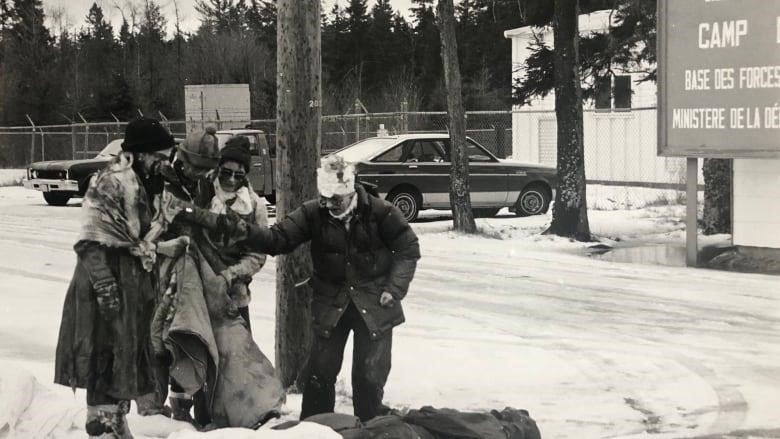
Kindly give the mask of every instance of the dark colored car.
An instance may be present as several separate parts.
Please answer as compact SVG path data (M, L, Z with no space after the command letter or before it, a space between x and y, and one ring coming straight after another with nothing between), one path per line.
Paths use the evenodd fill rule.
M449 193L450 181L450 140L448 134L408 134L395 136L376 137L363 140L335 152L347 161L355 164L359 180L376 186L380 196L394 203L409 221L416 219L421 209L450 209ZM470 172L470 197L475 216L486 217L495 215L502 208L507 207L519 217L546 213L553 195L557 180L555 167L538 164L531 164L497 158L474 140L467 138L467 144Z
M25 188L41 191L46 202L50 205L63 206L73 197L83 197L89 185L90 179L121 151L121 144L124 139L117 139L110 142L96 157L90 159L35 162L28 166L26 178L22 181Z

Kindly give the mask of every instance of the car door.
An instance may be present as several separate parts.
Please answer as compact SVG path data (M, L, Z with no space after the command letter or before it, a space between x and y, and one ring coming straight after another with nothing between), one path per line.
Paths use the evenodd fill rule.
M507 180L503 169L497 159L486 151L485 149L470 139L467 139L466 146L466 154L469 159L469 168L470 198L473 207L497 208L502 207L507 205ZM447 142L449 147L449 139Z
M259 193L263 193L264 188L262 158L259 147L259 140L256 134L248 133L250 134L240 134L249 140L251 157L251 166L248 175L248 179L253 189Z
M449 168L446 158L445 144L443 139L429 138L431 139L414 139L406 142L405 154L402 159L402 166L406 168L405 172L412 183L421 193L423 201L423 207L434 208L446 208L450 207L449 196Z

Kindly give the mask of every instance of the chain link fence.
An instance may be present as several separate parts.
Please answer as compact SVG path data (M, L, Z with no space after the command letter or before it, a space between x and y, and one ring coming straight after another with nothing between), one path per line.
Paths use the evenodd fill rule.
M619 112L586 110L584 114L584 138L589 207L601 209L633 208L656 204L678 204L684 200L685 158L657 157L656 122L656 108L642 108ZM23 168L36 161L92 158L111 141L123 137L126 122L103 122L40 126L0 127L0 168ZM466 119L467 135L501 158L513 158L521 161L555 166L557 162L557 130L554 110L528 111L467 111ZM363 113L322 116L322 153L331 152L368 137L412 133L447 133L447 112L409 112ZM241 128L259 129L266 133L269 144L276 144L276 119L244 121L161 121L177 139L185 137L187 132L212 124L218 129Z

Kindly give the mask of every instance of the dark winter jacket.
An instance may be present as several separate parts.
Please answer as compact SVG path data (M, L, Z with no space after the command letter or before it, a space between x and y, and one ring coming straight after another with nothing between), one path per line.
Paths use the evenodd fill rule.
M148 196L137 176L130 169L126 160L120 157L99 174L88 190L83 205L84 215L81 238L75 247L78 257L76 266L64 303L55 361L55 383L75 388L89 387L93 390L120 400L128 400L153 391L149 331L150 319L155 306L156 292L150 272L145 268L137 252L141 237L149 228L151 215ZM94 286L115 282L119 285L120 310L117 317L108 321L99 314Z
M387 331L405 321L400 301L404 298L414 274L420 254L418 239L400 211L389 202L368 194L362 185L356 185L358 204L348 231L341 220L333 218L317 199L308 201L270 228L251 227L249 242L250 246L271 255L290 252L303 243L310 241L314 272L309 282L313 290L312 313L314 330L321 336L328 338L351 300L359 310L373 338L379 338ZM385 308L378 302L383 291L391 293L396 300L392 306Z

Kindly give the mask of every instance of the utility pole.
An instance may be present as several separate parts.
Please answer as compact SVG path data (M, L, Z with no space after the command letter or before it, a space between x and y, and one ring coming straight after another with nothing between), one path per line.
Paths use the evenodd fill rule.
M276 169L277 199L277 218L282 218L307 200L317 197L316 170L319 164L321 140L321 57L320 0L277 0L277 69L279 77L277 83L277 165ZM284 385L288 386L294 383L308 356L311 338L311 314L309 306L311 291L306 281L312 275L312 263L308 243L291 253L277 258L276 291L277 295L275 352L277 370Z
M458 51L456 36L453 0L439 0L437 7L442 57L447 93L448 113L449 117L448 126L451 147L450 194L450 202L453 214L454 230L469 233L476 233L476 226L471 206L469 176L469 160L466 150L466 136L465 113L462 100L462 82L459 68Z

